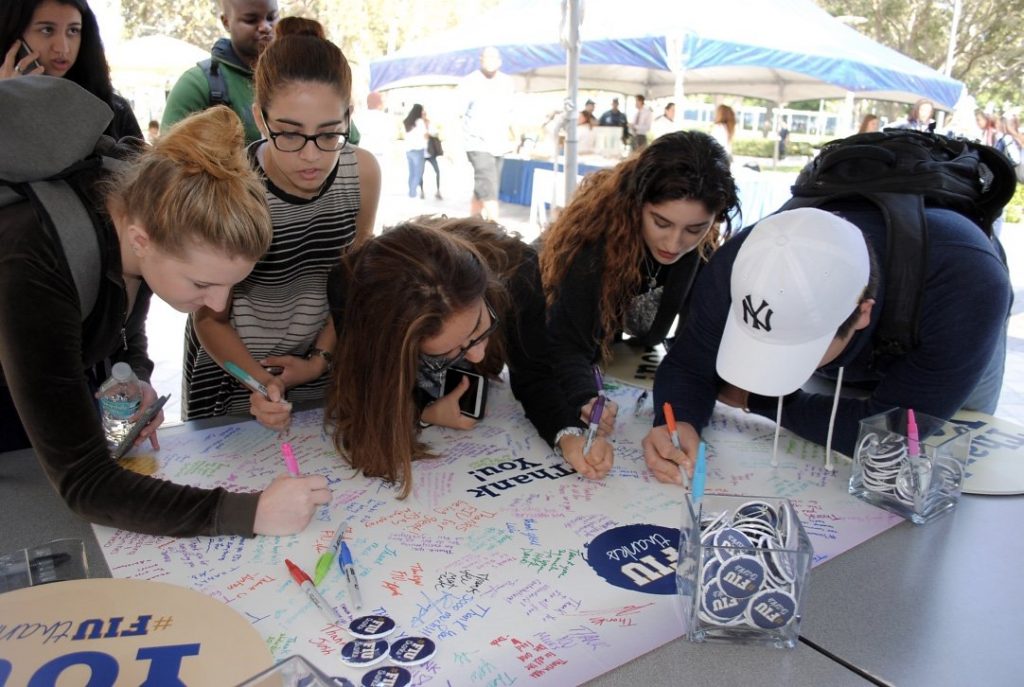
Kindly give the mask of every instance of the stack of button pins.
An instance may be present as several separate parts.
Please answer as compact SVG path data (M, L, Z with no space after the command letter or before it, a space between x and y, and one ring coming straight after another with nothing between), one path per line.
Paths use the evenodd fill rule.
M795 616L799 595L794 564L790 557L797 535L793 522L795 515L787 506L777 509L767 502L752 500L741 505L733 511L726 510L711 514L705 513L700 524L703 561L700 577L699 618L703 623L717 627L746 627L759 630L770 630L785 627Z
M396 638L390 643L385 639L395 631L396 626L393 620L384 615L370 615L354 619L347 628L354 638L342 646L339 657L344 664L356 668L369 668L389 659L394 665L376 668L364 674L360 682L361 687L403 687L411 683L411 674L406 666L415 666L430 660L436 653L436 643L427 637L404 636Z
M928 509L932 499L941 498L959 489L963 476L962 466L957 461L933 461L924 453L914 457L909 456L907 437L892 432L881 438L877 433L868 433L863 436L857 448L857 454L861 470L861 480L864 488L920 512Z

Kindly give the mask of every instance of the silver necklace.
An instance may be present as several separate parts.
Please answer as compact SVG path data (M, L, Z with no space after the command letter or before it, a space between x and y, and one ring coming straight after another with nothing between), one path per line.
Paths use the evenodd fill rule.
M644 256L643 263L647 279L647 288L652 291L656 286L658 277L663 266L662 264L655 261L656 267L652 272L650 261L653 261L645 251Z

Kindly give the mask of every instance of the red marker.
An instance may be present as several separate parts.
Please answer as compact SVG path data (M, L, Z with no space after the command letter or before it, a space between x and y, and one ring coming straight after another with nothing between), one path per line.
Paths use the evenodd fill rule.
M344 626L344 621L337 612L316 589L310 577L300 568L288 559L284 560L293 579L306 594L310 600L321 612L328 621L339 626Z

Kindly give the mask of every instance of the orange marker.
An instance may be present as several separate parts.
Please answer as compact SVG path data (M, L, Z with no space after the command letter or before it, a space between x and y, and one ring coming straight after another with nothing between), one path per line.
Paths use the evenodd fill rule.
M663 406L663 412L665 416L672 444L678 450L682 450L678 435L676 422L673 410L669 402L665 402ZM689 479L681 463L679 467L684 488L689 487Z

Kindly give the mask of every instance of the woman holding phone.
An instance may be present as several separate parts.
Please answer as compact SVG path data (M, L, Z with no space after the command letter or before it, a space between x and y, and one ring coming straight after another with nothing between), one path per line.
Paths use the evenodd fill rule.
M544 331L544 302L535 250L497 225L480 219L417 219L392 227L346 256L329 278L331 313L339 329L335 371L324 417L333 425L335 445L352 466L365 474L402 485L402 497L411 491L411 461L432 457L417 433L426 424L470 430L477 420L464 414L459 402L472 393L470 375L458 374L461 369L494 381L507 363L511 389L542 438L558 449L575 470L585 477L599 479L611 469L611 447L600 438L584 456L584 427L557 385L546 350ZM454 374L461 380L446 393L447 377Z
M142 138L142 132L128 102L114 92L96 18L86 0L4 0L0 5L0 55L4 55L0 67L0 79L32 75L44 75L72 80L108 105L114 111L114 117L104 133L116 139L126 136Z
M117 149L128 161L117 173L90 167L68 178L91 212L101 270L94 305L84 314L72 267L54 230L27 200L0 207L0 417L0 445L23 427L46 474L72 511L92 522L139 532L167 536L289 534L305 529L317 505L331 500L325 478L279 476L261 493L241 493L182 485L132 472L111 458L94 397L112 362L127 362L144 383L140 412L144 413L157 397L148 380L153 367L147 353L146 318L152 292L181 312L224 307L234 284L245 277L270 243L271 225L260 182L242 155L243 131L239 117L223 106L184 119L153 146L136 156L123 145ZM87 135L99 139L110 114L94 97L68 81L49 79L45 89L22 88L17 81L0 82L0 98L18 102L15 90L43 91L47 98L32 102L41 112L70 107L77 115L75 136L27 122L15 133L31 150L68 149ZM0 159L0 178L15 178L29 162L20 155ZM155 432L163 417L159 413L138 439L156 441Z

